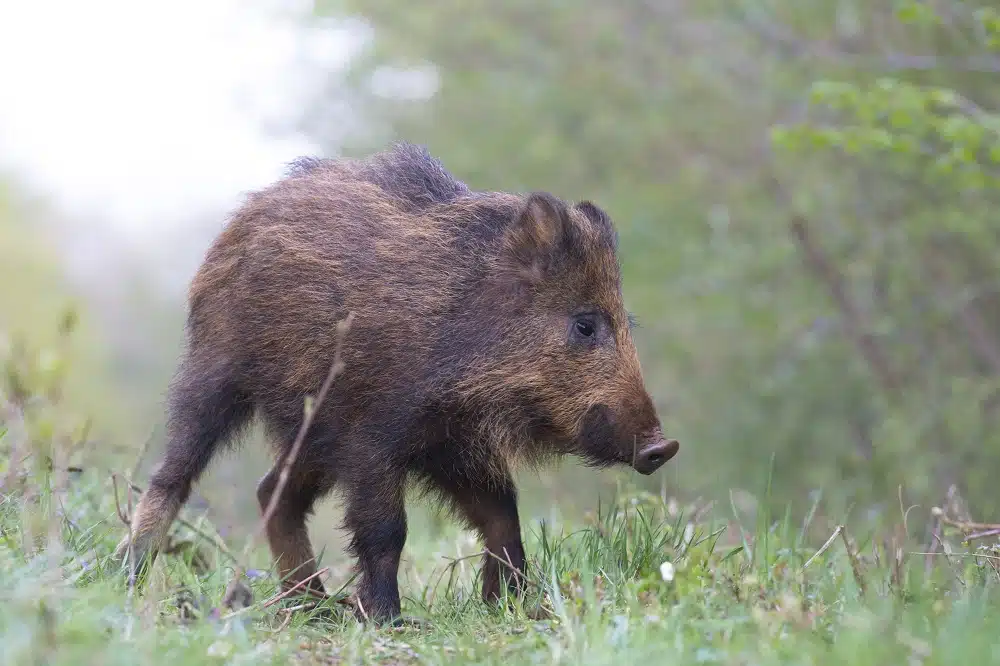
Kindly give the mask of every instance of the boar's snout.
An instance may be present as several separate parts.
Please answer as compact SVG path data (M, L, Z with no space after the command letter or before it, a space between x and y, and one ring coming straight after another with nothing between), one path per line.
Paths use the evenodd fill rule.
M676 455L679 450L679 441L672 439L666 439L658 430L651 437L645 438L645 442L641 446L636 453L632 465L635 470L644 475L650 475L658 469L666 462Z
M679 444L676 440L665 438L658 423L639 432L643 434L635 435L636 429L627 423L616 422L613 411L604 405L595 405L589 410L584 420L581 434L582 454L598 465L621 464L629 465L643 475L650 475L679 452Z

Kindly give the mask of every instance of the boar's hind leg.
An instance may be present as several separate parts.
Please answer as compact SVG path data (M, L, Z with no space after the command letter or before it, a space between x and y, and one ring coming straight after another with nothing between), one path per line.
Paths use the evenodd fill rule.
M376 470L353 471L347 484L346 526L353 534L349 550L357 557L361 576L357 592L357 614L361 620L369 619L379 623L402 620L397 577L401 554L407 535L407 526L404 502L404 473L386 465Z
M321 484L293 465L274 512L266 527L267 536L272 554L276 562L283 589L287 590L316 573L316 560L306 526L306 519L317 499L332 483ZM280 459L277 463L258 483L257 492L262 514L266 511L277 485L284 459ZM325 598L326 593L322 583L317 576L300 588L302 593Z
M520 596L524 590L525 553L522 540L517 505L517 492L513 481L508 475L501 479L480 480L469 477L465 480L457 481L442 474L434 474L432 478L440 490L444 492L470 525L479 532L487 551L483 565L482 599L488 603L495 603L502 598L502 588L506 587L513 596Z
M130 533L118 544L116 555L128 565L130 583L134 581L141 570L153 562L163 539L181 507L188 499L192 486L208 466L219 443L248 422L253 410L247 396L240 391L227 364L217 359L205 359L188 356L182 363L168 394L167 441L165 457L154 474L131 519Z

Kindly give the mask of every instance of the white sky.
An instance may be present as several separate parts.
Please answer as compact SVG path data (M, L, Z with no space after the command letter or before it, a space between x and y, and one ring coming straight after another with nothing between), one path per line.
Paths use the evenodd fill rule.
M61 212L78 217L80 225L104 224L114 243L150 247L173 234L183 233L194 217L224 212L243 191L271 182L291 158L318 150L303 135L267 136L266 125L293 119L304 99L345 62L364 35L346 32L347 24L302 24L311 9L311 1L193 0L52 0L0 0L0 168L12 170L40 195L49 196Z

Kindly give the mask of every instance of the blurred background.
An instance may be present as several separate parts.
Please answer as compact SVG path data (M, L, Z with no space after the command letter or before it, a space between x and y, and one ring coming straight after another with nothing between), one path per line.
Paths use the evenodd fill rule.
M654 478L582 469L573 463L523 478L525 519L591 511L624 483L684 499L714 500L723 516L761 506L802 514L819 498L835 519L900 512L900 502L928 507L955 485L983 519L1000 518L1000 384L1000 99L999 2L820 0L576 0L572 2L441 0L212 1L47 3L4 0L0 7L0 343L46 353L68 306L78 313L65 403L93 422L81 464L127 472L148 442L136 480L142 486L163 448L162 399L182 341L186 285L228 212L247 191L271 183L297 155L364 155L398 138L424 144L458 177L478 189L547 190L567 199L592 199L611 213L620 229L625 299L640 321L637 337L647 382L682 453ZM256 433L247 447L217 460L190 503L231 534L245 533L259 514L252 488L270 463ZM333 536L337 505L329 500L311 528L320 543Z

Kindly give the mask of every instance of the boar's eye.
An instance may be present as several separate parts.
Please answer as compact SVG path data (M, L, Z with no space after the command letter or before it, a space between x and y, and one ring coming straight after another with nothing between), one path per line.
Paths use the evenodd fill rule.
M583 343L592 343L596 337L597 331L597 323L593 317L589 315L583 315L575 318L572 325L571 336L574 342Z

